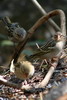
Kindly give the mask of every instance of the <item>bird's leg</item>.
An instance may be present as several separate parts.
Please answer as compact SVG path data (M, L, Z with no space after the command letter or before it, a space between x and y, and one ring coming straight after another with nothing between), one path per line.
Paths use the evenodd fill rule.
M53 66L54 67L53 63L57 61L58 59L58 57L52 57L54 58L50 59L48 63L49 63L49 66Z
M58 57L54 57L51 59L52 63L58 60Z
M43 59L39 67L40 70L41 68L45 61L46 65L48 65L48 63L46 59Z

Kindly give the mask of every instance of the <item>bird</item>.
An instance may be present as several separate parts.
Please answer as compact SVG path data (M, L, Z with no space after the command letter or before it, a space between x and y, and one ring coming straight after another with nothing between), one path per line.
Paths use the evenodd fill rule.
M17 62L18 63L14 64L14 58L11 62L10 68L10 72L14 73L17 77L18 78L24 80L28 79L32 77L35 71L35 69L31 62L27 61Z
M65 36L63 36L61 32L57 31L59 32L56 32L56 33L53 37L52 39L54 39L48 43L44 46L41 47L39 51L34 54L33 54L28 57L32 60L39 59L44 59L49 60L50 59L59 57L62 51L65 44ZM54 43L54 44L53 45L53 43Z
M12 23L8 17L7 16L2 19L2 20L6 27L5 28L7 29L8 33L8 39L16 43L20 42L24 40L27 34L26 30L22 27L19 27L21 26L17 23Z
M18 42L20 42L24 40L27 34L26 30L22 27L20 27L18 23L12 23L9 28L8 31L9 33L10 31L9 38L10 40L17 43Z
M27 34L26 30L25 29L20 27L16 27L13 29L11 28L15 26L13 26L12 26L9 28L13 30L10 30L12 34L12 36L9 36L9 39L12 41L17 43L23 41L25 38ZM12 25L13 25L13 24L12 23Z

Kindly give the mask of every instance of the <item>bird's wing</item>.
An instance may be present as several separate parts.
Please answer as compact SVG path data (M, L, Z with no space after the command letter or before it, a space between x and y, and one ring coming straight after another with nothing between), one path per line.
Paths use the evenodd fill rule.
M46 44L41 47L41 49L45 51L46 50L50 48L48 47L54 47L56 44L55 40L51 39L52 40L48 40Z
M49 40L48 40L46 44L41 47L39 48L41 49L37 49L39 50L35 53L29 56L28 59L32 60L36 58L39 58L48 53L52 52L54 49L56 44L55 40L51 39Z
M36 53L29 56L29 59L33 60L33 59L42 57L43 55L53 52L54 48L55 47L48 47L48 49L46 50L40 51Z

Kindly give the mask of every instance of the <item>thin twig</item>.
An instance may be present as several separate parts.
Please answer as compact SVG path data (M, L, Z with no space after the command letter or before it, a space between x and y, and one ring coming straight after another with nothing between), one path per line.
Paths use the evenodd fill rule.
M33 92L37 93L39 90L40 92L44 91L44 88L33 88L32 86L28 85L23 85L19 84L21 85L13 83L3 78L4 77L0 75L0 85L3 85L11 87L15 89L15 88L18 89L19 89L26 93L35 93Z
M15 50L13 56L11 60L11 62L13 58L14 59L14 63L16 63L18 59L21 52L24 48L29 39L30 35L31 34L27 34L27 35L24 41L23 41L17 44L19 45L16 46L16 50L15 48L16 51ZM10 64L9 63L9 65L10 65Z
M37 87L41 88L46 86L48 83L56 67L58 63L58 60L56 61L54 63L53 62L51 67L50 65L50 68L44 79L43 79L41 83L36 86Z
M19 86L14 83L10 82L5 79L0 75L0 82L1 86L2 84L10 87L17 88L19 89Z
M3 83L3 85L15 88L22 90L27 90L33 87L30 86L28 85L23 86L20 84L21 85L13 83L3 78L4 77L0 75L0 84L2 85Z
M44 15L48 14L46 12L38 2L37 0L31 0L33 3L43 15ZM60 32L60 29L58 25L51 19L48 20L48 21L51 26L56 30L59 30Z

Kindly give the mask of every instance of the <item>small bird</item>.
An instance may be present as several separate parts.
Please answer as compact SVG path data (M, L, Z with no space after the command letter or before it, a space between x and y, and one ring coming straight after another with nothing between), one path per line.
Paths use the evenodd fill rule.
M18 62L15 64L14 65L14 60L12 60L10 67L10 72L14 73L19 79L23 79L24 80L29 78L32 77L35 71L34 67L31 63L31 62L28 61Z
M16 43L20 42L24 40L27 34L26 30L24 28L20 27L18 23L12 23L8 17L7 16L2 19L2 20L6 27L5 28L7 29L8 33L8 38L12 41Z
M8 30L8 32L10 32L9 36L10 34L9 38L11 41L19 43L17 42L19 42L23 41L25 38L27 34L26 30L24 28L20 27L18 23L12 23Z
M28 57L33 60L34 58L34 60L37 59L46 59L47 60L58 57L59 55L60 57L61 52L63 49L65 42L65 38L62 34L61 32L57 32L53 37L53 41L51 41L48 43L47 44L47 45L41 47L39 51L36 53ZM55 43L54 44L54 45L51 44ZM50 45L51 45L51 46L50 47Z

